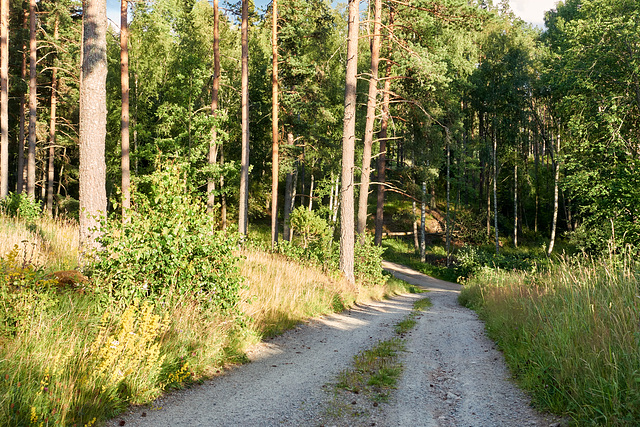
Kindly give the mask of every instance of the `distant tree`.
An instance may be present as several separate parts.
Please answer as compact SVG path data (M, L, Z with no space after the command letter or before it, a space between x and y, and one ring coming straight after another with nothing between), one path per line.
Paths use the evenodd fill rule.
M272 250L278 239L278 223L277 219L278 209L278 194L279 172L279 112L278 95L279 91L278 82L278 0L273 0L272 3L272 189L271 212L271 230Z

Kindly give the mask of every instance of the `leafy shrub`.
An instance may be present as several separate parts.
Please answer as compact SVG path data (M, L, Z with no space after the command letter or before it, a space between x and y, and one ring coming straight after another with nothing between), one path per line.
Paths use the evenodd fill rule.
M47 279L42 270L18 258L19 248L17 244L10 253L0 259L0 336L12 336L22 331L28 330L30 321L45 313L56 304L55 294L49 288L58 281Z
M1 208L7 215L20 218L28 222L32 222L40 216L42 212L41 202L36 200L25 193L21 193L19 194L10 192L4 200L0 204Z
M291 230L299 234L302 240L302 244L303 248L307 248L311 245L315 244L319 244L324 247L327 246L331 237L331 230L327 222L313 211L303 206L299 206L291 213L290 218Z
M373 236L366 235L363 243L356 241L355 250L354 273L356 278L367 284L378 284L385 281L382 268L382 256L385 250L380 246L375 245L373 241Z
M232 253L237 244L237 235L212 230L213 218L207 212L204 202L190 190L184 178L183 168L178 165L170 165L155 172L140 183L140 188L146 189L145 193L134 191L132 201L133 207L126 222L112 220L103 226L104 233L100 241L104 248L97 256L92 267L94 275L102 289L107 290L110 295L130 301L135 298L163 296L170 292L211 303L224 310L233 309L239 299L240 278L237 265L238 258Z

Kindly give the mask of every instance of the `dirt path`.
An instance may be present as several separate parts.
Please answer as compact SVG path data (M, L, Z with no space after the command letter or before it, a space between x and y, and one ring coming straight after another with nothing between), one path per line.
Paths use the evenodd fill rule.
M355 308L343 313L314 320L257 347L249 355L252 362L198 386L166 396L147 408L139 408L106 424L112 426L152 426L303 426L340 425L416 426L550 426L553 421L536 413L529 407L527 398L510 382L501 354L484 335L483 326L474 313L457 305L458 285L436 280L396 264L385 263L385 268L408 282L429 288L433 307L420 318L415 329L406 336L408 350L403 360L404 374L389 404L382 404L356 418L329 421L326 416L331 409L332 394L327 391L339 372L349 367L355 354L395 335L392 327L411 312L413 302L423 296L410 295Z

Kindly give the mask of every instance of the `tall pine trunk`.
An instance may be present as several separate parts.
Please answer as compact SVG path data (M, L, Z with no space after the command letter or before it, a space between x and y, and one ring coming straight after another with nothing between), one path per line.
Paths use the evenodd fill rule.
M56 135L56 123L57 119L56 115L57 105L57 93L58 89L57 68L53 66L52 75L52 82L51 86L52 90L51 96L50 111L49 142L48 174L47 185L47 198L46 209L49 215L53 217L53 200L55 171L54 167ZM59 33L59 17L56 11L56 16L54 26L54 40L57 45Z
M128 0L121 0L120 52L121 54L121 112L121 173L122 207L122 215L123 221L126 221L128 216L127 211L131 208L130 183L130 123L129 112L130 102L128 43Z
M107 114L106 102L107 50L106 35L107 31L106 0L85 0L83 18L83 34L82 75L80 85L80 139L79 143L80 165L79 171L80 191L80 212L79 217L81 260L88 250L99 246L96 240L100 234L100 216L106 215L107 204L106 193L106 179L105 146Z
M219 20L219 0L214 0L213 6L214 20L214 40L213 44L214 62L214 71L212 89L211 110L211 114L214 118L217 114L219 99L220 77L221 70L220 61L220 43ZM217 163L218 149L217 124L213 125L211 139L209 146L209 150L207 159L210 166ZM212 214L215 203L215 181L212 176L207 183L207 192L208 196L207 207L208 212Z
M494 218L495 236L496 254L500 253L499 252L499 243L498 220L497 193L497 181L498 177L497 162L497 136L495 126L495 119L494 117L493 135L492 133L493 143L493 185L494 207Z
M9 0L2 0L0 3L0 198L4 199L8 193L9 161L8 163L9 149L9 140L8 129L9 125L8 114L9 93L8 76L9 52L8 46L9 30Z
M340 255L340 270L351 283L355 283L354 270L355 231L354 222L354 172L356 105L358 41L359 29L359 0L349 0L347 54L347 61L345 81L345 104L342 149L342 183L340 216L341 220Z
M373 139L373 133L376 114L378 87L378 73L381 38L380 34L381 28L381 20L382 0L375 0L374 21L374 26L371 47L371 73L369 85L366 122L365 126L364 145L362 161L362 167L358 209L357 233L359 237L360 243L364 243L367 216L369 187L371 170L371 158Z
M239 200L239 232L246 236L248 229L248 205L249 173L249 104L248 81L248 6L249 0L242 0L242 12L241 35L242 53L241 66L242 70L241 75L241 80L242 92L241 97L242 119L241 127L242 129L242 141L241 164Z
M272 251L278 240L278 195L279 173L279 111L278 96L279 92L278 81L278 29L277 25L278 19L278 4L277 0L273 0L272 7L272 189L271 212L271 231Z
M21 91L19 109L19 127L18 150L17 188L16 189L17 193L22 193L25 189L25 157L24 155L26 135L25 126L25 117L26 97L24 91ZM26 63L27 51L26 40L23 36L22 51L21 79L22 83L26 81L27 69ZM25 32L28 27L28 19L27 14L24 14L23 28Z
M37 73L36 69L37 63L36 23L36 0L30 0L30 67L29 90L29 142L27 166L27 192L30 197L35 198L36 170L36 130L37 108Z
M381 244L384 220L384 210L386 171L386 157L390 100L391 81L390 77L391 73L391 61L387 59L383 95L381 123L381 128L378 135L379 143L379 151L377 163L377 178L378 182L376 208L375 228L374 243L380 247ZM393 9L390 10L390 25L393 25Z

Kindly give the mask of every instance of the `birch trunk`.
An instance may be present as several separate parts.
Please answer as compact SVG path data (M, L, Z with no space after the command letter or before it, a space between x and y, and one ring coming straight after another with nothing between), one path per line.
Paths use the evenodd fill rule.
M220 41L219 26L219 4L218 0L214 0L213 6L214 20L214 40L213 44L214 62L214 72L212 90L211 111L211 115L215 117L217 113L219 97L220 77L220 49L219 45ZM217 163L218 148L217 139L217 129L215 124L213 125L211 139L209 147L208 160L209 165L213 165ZM208 196L207 207L207 212L212 213L215 203L215 198L214 194L215 188L215 180L211 177L207 183L207 192Z
M560 168L558 156L560 149L560 134L558 131L557 140L557 147L554 151L553 147L552 149L554 152L553 159L554 169L554 196L553 215L550 241L547 253L549 256L553 251L555 243L556 235L558 213L559 199L559 176Z

